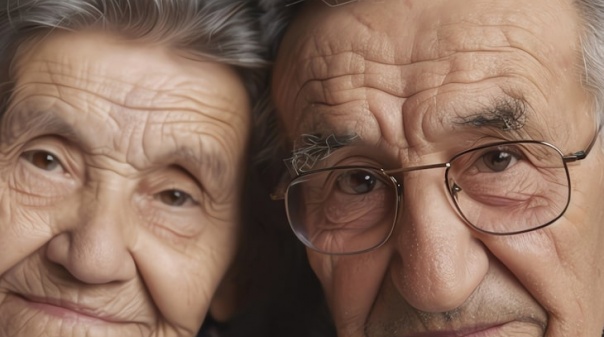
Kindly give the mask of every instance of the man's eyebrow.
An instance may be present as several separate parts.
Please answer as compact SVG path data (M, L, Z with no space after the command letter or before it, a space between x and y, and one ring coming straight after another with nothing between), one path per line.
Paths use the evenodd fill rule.
M354 143L358 138L358 134L337 135L333 133L312 133L308 134L302 134L294 144L294 149L292 153L292 157L285 159L286 164L290 170L295 171L291 173L305 172L313 169L314 165L319 161L328 157L336 150Z
M477 127L489 127L501 131L515 131L523 128L526 122L526 118L527 102L523 99L507 97L495 99L493 103L478 112L460 118L455 122L458 124L467 125Z

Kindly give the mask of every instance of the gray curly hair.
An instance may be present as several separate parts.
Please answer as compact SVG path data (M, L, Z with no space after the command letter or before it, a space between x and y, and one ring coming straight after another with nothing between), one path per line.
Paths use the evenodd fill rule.
M241 75L252 102L261 101L261 96L265 94L267 61L265 48L260 41L259 9L250 0L35 0L0 0L0 118L8 104L14 84L11 69L18 46L23 42L43 35L55 29L75 31L89 28L115 32L127 38L165 44L191 53L197 56L232 66ZM258 126L264 125L264 121L257 114L260 109L255 108L254 123Z

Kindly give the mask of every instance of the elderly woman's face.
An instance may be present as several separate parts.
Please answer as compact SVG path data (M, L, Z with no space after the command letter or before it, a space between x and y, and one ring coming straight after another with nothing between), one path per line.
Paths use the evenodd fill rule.
M249 104L245 90L237 75L228 66L191 59L167 47L129 41L98 33L55 33L37 42L22 46L14 69L16 84L10 106L2 115L0 133L0 336L193 336L204 317L213 294L233 257L237 238L239 197L243 154L249 126Z

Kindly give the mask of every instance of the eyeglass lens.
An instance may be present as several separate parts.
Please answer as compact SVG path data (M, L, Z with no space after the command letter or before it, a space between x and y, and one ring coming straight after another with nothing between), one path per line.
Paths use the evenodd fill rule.
M308 246L318 251L339 254L362 251L376 246L385 241L389 234L396 216L398 195L395 184L379 170L359 168L329 170L310 174L295 180L289 187L286 200L288 216L293 229L297 236Z
M512 234L534 229L550 223L556 219L564 212L569 200L569 181L566 167L561 155L557 149L542 143L513 143L468 151L454 158L446 174L446 178L449 190L459 211L466 220L477 229L494 234Z
M453 157L445 174L446 187L460 215L472 226L482 231L497 234L511 234L531 230L548 224L560 217L567 207L570 196L568 172L560 152L548 144L536 142L509 142L501 144L471 149ZM398 211L401 207L397 185L383 170L362 167L323 169L298 177L289 186L286 199L289 221L296 235L308 246L319 251L334 254L358 253L377 247L387 240L397 219Z

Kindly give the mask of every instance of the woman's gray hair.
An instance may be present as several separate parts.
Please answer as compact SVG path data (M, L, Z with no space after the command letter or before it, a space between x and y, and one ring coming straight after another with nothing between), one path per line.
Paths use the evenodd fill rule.
M195 56L229 65L239 72L249 93L252 102L257 102L264 93L266 84L266 49L261 42L259 19L260 15L259 9L253 6L255 2L248 0L0 0L0 118L4 111L14 84L10 69L18 47L22 43L32 38L37 38L53 30L62 30L75 31L86 29L96 29L117 33L126 38L161 43L190 53ZM265 124L256 117L255 124L260 125Z

